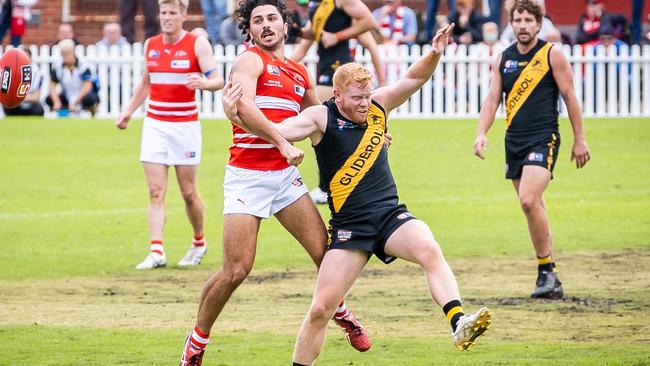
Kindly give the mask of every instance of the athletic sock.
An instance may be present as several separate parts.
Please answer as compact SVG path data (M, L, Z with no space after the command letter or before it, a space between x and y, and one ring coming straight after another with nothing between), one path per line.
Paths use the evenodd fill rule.
M457 327L457 322L464 314L461 302L460 300L452 300L443 306L443 311L447 317L450 324L454 333Z
M335 315L334 314L335 319L342 319L346 317L349 313L348 311L344 300L343 299L339 305L338 306Z
M192 344L193 345L197 348L201 350L205 349L209 341L209 333L205 334L201 332L197 325L195 327L190 337L190 340Z
M164 255L163 242L162 240L151 240L150 243L150 252L155 253L160 255Z
M306 365L300 364L295 362L294 363L293 361L292 366L308 366Z
M205 245L205 241L204 234L202 233L199 235L194 235L193 238L193 246L196 247L201 247Z
M553 272L553 264L552 257L553 256L549 255L545 257L539 257L537 258L538 264L538 271L541 272L543 271L548 272Z
M552 262L551 263L553 270L553 272L557 272L559 270L557 270L555 262L554 261Z

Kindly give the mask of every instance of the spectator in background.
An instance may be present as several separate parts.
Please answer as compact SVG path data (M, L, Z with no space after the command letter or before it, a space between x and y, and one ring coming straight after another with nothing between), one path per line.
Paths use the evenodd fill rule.
M68 23L62 23L58 26L57 33L57 40L51 46L57 46L62 40L69 39L73 41L75 45L79 45L80 43L76 38L73 26Z
M560 45L564 43L562 36L562 35L559 29L555 27L551 27L553 28L549 29L545 36L546 36L545 40L552 43Z
M483 39L482 44L486 45L492 49L494 46L498 44L499 40L499 34L498 25L493 22L485 22L482 27L482 37Z
M460 44L469 45L482 42L482 26L485 20L474 7L472 0L457 0L457 10L449 15L449 23L455 23L452 36L455 42Z
M617 39L622 39L624 35L623 32L628 20L624 16L617 14L607 13L604 8L603 0L587 0L586 5L586 12L580 16L577 26L576 43L582 45L593 45L597 43L600 35L600 27L605 26L611 26Z
M228 17L227 0L200 0L200 4L204 14L206 29L208 33L210 42L213 44L222 43L220 35L220 27L223 21Z
M34 6L37 2L37 0L15 0L11 1L7 0L10 8L9 28L11 33L11 46L17 47L21 44L22 38L25 34L27 22L31 19L31 15L30 8ZM3 28L2 35L3 39L7 28ZM3 19L4 22L7 19Z
M0 0L0 44L6 33L9 29L11 25L12 12L13 6L13 0Z
M644 0L632 0L631 33L631 42L634 44L641 44L642 22L642 14L643 10Z
M611 25L605 24L600 27L598 41L593 45L595 46L594 51L596 52L599 47L604 47L606 50L606 54L609 50L609 46L613 46L616 51L616 54L619 54L619 50L622 46L626 45L626 43L616 38L616 33L614 29Z
M239 27L239 22L236 17L235 12L221 22L219 29L220 38L223 45L230 45L237 46L245 43L245 39Z
M59 42L58 47L60 51L62 60L52 64L50 71L50 95L45 99L50 109L58 111L66 110L72 113L78 112L82 109L88 110L94 115L99 99L97 92L96 80L94 72L89 65L75 56L75 45L72 39L66 39ZM57 85L61 85L61 92L57 95Z
M427 0L427 4L425 26L427 41L427 43L431 41L435 33L437 20L436 16L440 0ZM448 15L456 12L456 0L447 0L448 10Z
M309 19L308 6L309 0L296 0L296 6L291 12L291 16L287 40L286 40L285 44L295 44L299 42L300 31L306 24Z
M397 45L404 44L411 45L415 43L418 31L417 26L417 20L415 12L410 8L402 5L402 0L383 0L383 6L373 11L373 16L378 23L382 34L385 40L384 44L390 44Z
M503 0L488 0L489 10L490 14L489 15L489 21L494 22L497 26L498 30L501 26L502 4ZM543 0L541 1L543 4Z
M20 48L27 54L30 60L32 71L32 77L31 86L28 95L20 105L14 108L9 108L3 107L6 116L44 116L44 109L40 101L43 76L37 65L31 61L31 51L25 47Z
M129 45L129 43L126 38L127 37L122 36L121 28L119 24L115 22L106 23L103 28L103 38L95 44L98 47L107 47L116 46L120 47L125 45Z
M118 7L120 23L122 34L126 38L129 43L134 43L135 39L135 18L137 10L137 4L140 3L144 17L144 27L145 39L146 39L159 33L159 29L157 17L158 13L158 0L119 0Z

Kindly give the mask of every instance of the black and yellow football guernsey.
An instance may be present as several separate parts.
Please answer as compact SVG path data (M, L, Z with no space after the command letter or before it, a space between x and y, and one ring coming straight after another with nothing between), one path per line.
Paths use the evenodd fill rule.
M400 205L396 186L389 166L387 149L384 145L384 136L387 124L387 117L382 106L374 101L370 105L366 124L355 123L342 116L333 98L324 103L328 110L327 125L323 138L314 148L322 181L326 182L328 190L328 201L331 213L329 247L347 249L351 248L364 250L375 254L378 258L387 263L395 259L383 253L384 245L390 236L399 226L413 218L404 205Z
M527 53L523 55L519 52L515 43L503 51L499 68L502 79L502 87L505 94L506 118L506 134L505 138L506 152L506 179L515 179L520 177L523 165L537 165L542 166L552 172L556 161L556 157L560 142L558 119L559 111L558 107L559 90L553 76L553 71L550 64L550 51L553 44L539 39L536 45Z
M318 43L317 51L319 58L317 70L317 85L330 85L331 87L333 74L337 67L353 61L349 46L349 40L344 40L329 48L324 48L321 41L321 36L323 31L335 33L350 27L352 23L352 18L341 9L336 6L335 0L311 0L308 5L309 16L314 33L315 39Z

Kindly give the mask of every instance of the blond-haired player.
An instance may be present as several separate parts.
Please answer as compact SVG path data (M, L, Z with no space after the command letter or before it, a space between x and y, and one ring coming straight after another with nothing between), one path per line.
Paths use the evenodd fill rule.
M165 266L167 262L163 245L163 236L165 217L164 201L167 188L167 175L169 166L175 167L178 184L185 203L186 212L193 229L192 245L178 264L182 266L198 265L207 251L204 236L204 206L196 187L197 169L201 159L201 127L198 117L198 104L195 98L195 89L217 91L223 87L224 81L217 71L217 65L207 38L197 36L183 29L183 24L188 8L188 0L159 0L159 16L162 33L145 41L146 68L130 102L117 119L116 126L120 129L125 129L134 111L149 97L145 119L143 124L140 159L143 164L149 191L150 202L148 210L148 219L150 242L150 250L144 261L137 265L136 269L151 269Z

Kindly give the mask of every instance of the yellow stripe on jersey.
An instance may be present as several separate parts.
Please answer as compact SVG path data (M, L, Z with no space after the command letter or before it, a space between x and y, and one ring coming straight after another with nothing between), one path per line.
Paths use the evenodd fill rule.
M538 50L531 60L518 77L506 99L506 129L510 126L514 117L539 83L550 69L548 54L553 43L547 42L542 48Z
M374 164L384 144L384 134L386 126L386 116L381 108L377 105L373 103L369 108L367 120L367 128L358 145L353 154L351 154L343 165L335 174L330 183L330 192L335 212L338 213L349 196L354 190L369 170Z
M325 25L331 14L335 9L335 0L322 0L317 8L311 21L312 23L312 28L316 42L320 42L321 36Z

